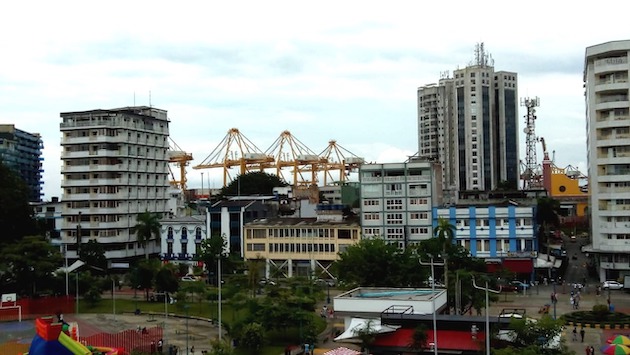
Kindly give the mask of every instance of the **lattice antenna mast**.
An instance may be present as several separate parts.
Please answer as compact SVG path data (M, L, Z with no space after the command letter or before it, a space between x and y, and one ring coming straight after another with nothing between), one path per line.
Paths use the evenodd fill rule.
M526 135L526 146L525 169L523 178L525 188L532 188L537 178L537 163L536 144L538 140L535 131L536 110L535 108L539 106L539 97L533 98L521 98L521 106L527 107L527 113L525 116L525 127L523 130Z

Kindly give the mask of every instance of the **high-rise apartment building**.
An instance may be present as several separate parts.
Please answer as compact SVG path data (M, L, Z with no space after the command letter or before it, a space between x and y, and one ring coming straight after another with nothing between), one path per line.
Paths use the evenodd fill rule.
M132 229L137 223L137 215L146 211L163 215L171 213L169 206L168 151L169 123L167 111L151 107L141 106L106 110L97 110L61 113L62 176L63 202L61 234L62 242L68 249L68 258L77 257L77 235L83 244L94 238L105 248L108 261L125 261L145 254ZM152 241L146 244L148 254L159 253L160 245Z
M630 274L630 105L629 92L630 88L629 75L630 40L603 43L586 48L584 75L587 133L588 174L589 180L592 247L587 250L596 254L599 268L599 276L601 281L616 279Z
M29 190L29 202L41 202L42 198L42 164L43 158L41 157L43 146L43 142L41 136L37 133L29 133L15 128L14 124L2 124L0 127L0 160L8 167L19 175L23 179Z
M517 74L513 72L494 71L493 61L483 48L483 44L479 44L476 49L474 61L466 68L454 70L452 78L444 73L438 84L428 85L418 88L418 156L440 162L443 167L443 182L446 191L481 190L492 190L505 180L516 188L519 178L518 115Z

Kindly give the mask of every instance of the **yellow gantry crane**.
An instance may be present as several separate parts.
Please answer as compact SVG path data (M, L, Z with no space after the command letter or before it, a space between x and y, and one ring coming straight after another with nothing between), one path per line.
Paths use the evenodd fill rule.
M176 144L174 140L169 137L169 148L168 155L169 163L175 164L179 169L180 176L178 180L169 166L169 170L171 175L171 185L180 189L185 192L187 187L186 184L187 180L186 173L186 167L193 158L192 154L187 153Z
M326 159L319 156L295 137L288 131L288 130L284 130L280 135L265 152L265 154L274 158L274 165L277 176L288 182L283 173L283 168L289 167L292 168L292 180L295 187L306 187L318 184L318 173L322 165L326 163ZM310 176L306 175L305 172L310 172Z
M322 168L323 173L324 185L334 182L332 174L333 171L339 171L339 182L343 183L350 172L357 170L364 162L364 159L357 156L341 146L334 140L330 140L327 148L318 155L326 161Z
M199 165L193 167L193 169L197 169L223 168L223 187L227 186L232 179L230 172L231 168L238 167L241 175L251 171L257 170L262 171L273 166L274 162L274 158L265 154L248 139L236 128L231 128L223 139L219 144Z

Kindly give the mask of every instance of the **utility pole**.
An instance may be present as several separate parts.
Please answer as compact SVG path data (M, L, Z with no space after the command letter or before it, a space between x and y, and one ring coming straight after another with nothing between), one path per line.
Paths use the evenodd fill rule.
M497 294L501 292L501 286L497 292L497 290L493 290L488 287L488 281L485 282L485 287L481 287L476 285L474 277L472 281L474 288L481 290L485 290L485 313L486 323L485 327L486 347L486 355L490 355L490 337L489 314L489 292L497 293Z
M431 279L432 287L432 295L431 299L432 301L432 305L433 313L432 311L433 329L434 354L434 355L438 355L437 327L436 313L435 300L435 284L436 282L434 269L434 265L443 266L446 264L443 262L438 262L440 263L434 262L434 260L432 256L429 263L419 260L420 265L431 265L431 273L432 281Z

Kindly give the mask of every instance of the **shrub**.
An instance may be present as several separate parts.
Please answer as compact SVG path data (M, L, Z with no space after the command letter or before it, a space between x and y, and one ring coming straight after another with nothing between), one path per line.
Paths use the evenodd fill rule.
M593 306L592 311L595 320L604 320L608 318L609 312L607 305L599 304Z

